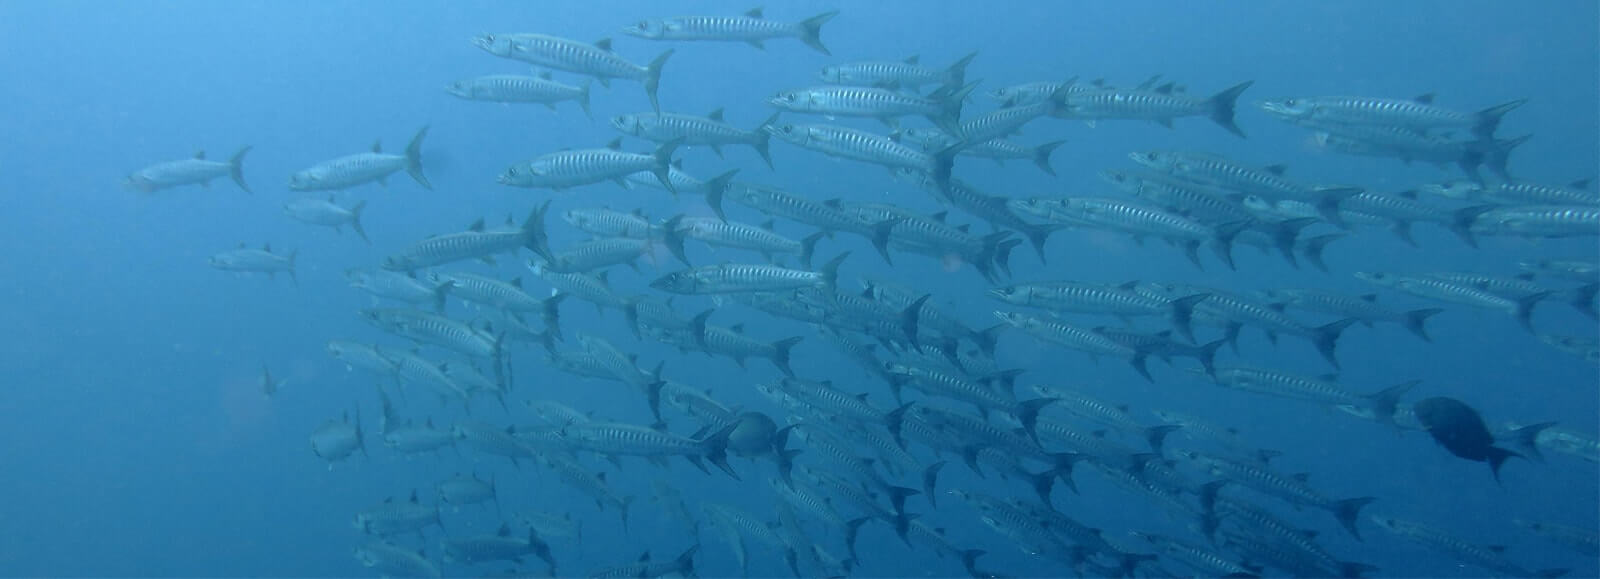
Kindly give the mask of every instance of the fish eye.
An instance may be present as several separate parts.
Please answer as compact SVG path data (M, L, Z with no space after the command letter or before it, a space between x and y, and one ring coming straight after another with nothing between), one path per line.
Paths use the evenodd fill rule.
M1284 101L1284 104L1288 106L1294 106L1298 103L1296 99L1288 99Z
M512 168L508 169L508 175L514 176L518 174L518 170L516 168Z
M490 42L494 42L495 40L495 36L491 34L485 36L485 40L489 41Z

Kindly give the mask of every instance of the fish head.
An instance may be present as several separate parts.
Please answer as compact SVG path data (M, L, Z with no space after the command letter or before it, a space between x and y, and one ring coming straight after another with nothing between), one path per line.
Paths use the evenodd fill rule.
M822 68L818 76L822 82L833 84L839 84L847 82L849 76L842 67L834 65L829 65Z
M681 271L667 274L656 279L649 284L651 288L663 291L678 293L685 293L692 290L696 286L692 273L688 271Z
M1138 189L1139 182L1129 172L1117 169L1106 169L1099 171L1098 175L1105 181L1127 191L1131 189Z
M991 297L1004 301L1009 302L1019 299L1024 296L1021 288L1014 286L995 288L987 290L987 294Z
M766 103L777 108L800 111L808 110L807 104L811 102L808 91L800 90L786 90L775 94L767 99Z
M449 83L445 85L445 92L461 98L472 98L474 95L473 84L468 81L462 80Z
M322 180L322 176L320 172L315 170L305 170L293 174L289 179L288 187L293 190L309 190L316 189Z
M141 172L132 174L123 179L121 183L124 188L138 192L149 193L155 191L156 187L153 181L146 175Z
M1177 153L1162 151L1129 152L1130 159L1143 166L1154 170L1166 172L1176 172L1183 168L1181 157Z
M1394 286L1399 283L1398 277L1393 274L1378 272L1371 272L1357 271L1352 275L1359 280L1384 286Z
M620 132L630 135L639 135L642 131L644 127L638 115L628 114L613 116L610 120L613 127Z
M681 25L661 20L652 20L646 19L637 22L622 29L622 33L635 37L649 39L661 39L666 31L681 27Z
M762 127L767 133L784 141L796 144L805 144L809 139L809 132L804 125L784 124L774 124Z
M1483 195L1485 191L1485 185L1466 179L1460 179L1438 183L1421 185L1417 190L1419 194L1439 196L1454 199L1474 199Z
M486 33L475 36L472 41L475 46L497 56L507 56L514 50L514 42L512 38L504 35Z
M1315 112L1316 108L1312 102L1301 98L1288 97L1260 101L1256 103L1258 108L1268 113L1286 120L1293 120L1309 118Z
M540 172L532 164L518 164L507 168L502 174L497 177L497 182L504 185L517 186L530 186L534 183Z
M1272 202L1262 197L1255 195L1247 195L1241 199L1241 204L1247 209L1253 212L1271 212L1276 209Z

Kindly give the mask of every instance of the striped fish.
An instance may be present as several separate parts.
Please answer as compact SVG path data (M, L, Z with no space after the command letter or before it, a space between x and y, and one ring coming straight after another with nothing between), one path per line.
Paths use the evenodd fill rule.
M779 22L764 19L763 8L754 8L739 16L686 16L641 20L623 29L624 34L654 40L744 42L762 50L767 39L795 38L822 54L831 56L831 52L824 46L820 38L821 27L840 12L835 10L822 13L797 23Z
M300 191L341 190L371 182L386 185L387 177L404 169L412 178L426 189L433 189L422 169L420 147L429 130L426 126L419 130L410 142L402 155L383 154L380 143L374 143L370 152L348 155L319 163L292 175L288 185L290 189Z
M550 68L594 77L603 86L609 88L610 79L617 78L642 82L654 111L660 111L657 93L662 65L675 51L668 49L646 66L636 65L612 51L610 38L603 38L591 44L569 39L541 34L524 33L520 34L481 34L473 39L474 45L494 55Z

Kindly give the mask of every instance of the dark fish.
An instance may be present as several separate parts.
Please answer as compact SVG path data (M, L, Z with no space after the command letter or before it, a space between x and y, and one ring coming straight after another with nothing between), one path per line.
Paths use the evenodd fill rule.
M1517 453L1493 446L1494 438L1477 411L1458 400L1444 397L1433 397L1414 404L1414 411L1418 419L1435 440L1456 456L1469 460L1489 463L1497 482L1499 468L1509 457L1522 457Z

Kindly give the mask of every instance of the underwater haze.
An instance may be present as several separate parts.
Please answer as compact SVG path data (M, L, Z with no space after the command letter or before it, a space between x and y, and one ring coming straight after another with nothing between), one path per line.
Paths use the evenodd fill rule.
M3 215L4 345L0 497L0 574L18 576L1328 576L1600 575L1600 332L1595 321L1600 202L1600 6L1593 2L783 2L764 7L728 2L149 1L0 1L0 154L12 193ZM468 97L446 87L492 74L517 77ZM674 22L718 39L649 38ZM659 120L657 133L623 131L620 115ZM584 212L635 225L611 231L573 216ZM1007 100L1027 83L1052 83L1028 99Z

